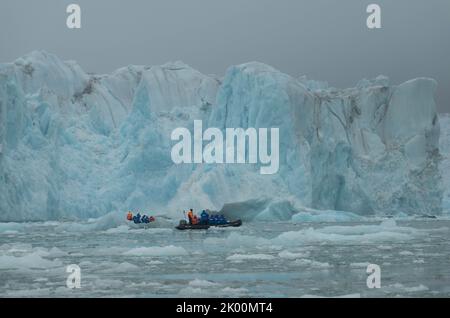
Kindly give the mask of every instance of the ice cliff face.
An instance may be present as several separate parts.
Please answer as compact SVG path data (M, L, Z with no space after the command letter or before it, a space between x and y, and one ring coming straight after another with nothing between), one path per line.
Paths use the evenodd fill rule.
M151 67L131 66L103 76L86 74L75 62L63 62L53 55L42 52L34 52L12 63L0 65L0 221L96 217L114 211L136 209L155 214L179 215L181 209L196 208L220 209L224 203L234 203L234 210L251 211L252 217L287 219L304 206L317 209L350 211L367 215L403 212L410 214L437 214L441 212L442 193L439 170L439 123L433 98L436 82L430 79L415 79L393 88L384 77L358 83L357 88L342 90L330 89L323 83L293 78L264 64L252 63L231 67L222 80L204 75L180 62ZM174 165L170 157L172 129L179 127L191 128L195 119L202 119L205 126L255 128L280 127L280 171L274 175L260 175L257 165Z
M450 114L441 114L440 117L441 128L440 145L440 151L442 155L442 160L440 166L441 175L442 175L444 193L443 202L443 213L450 215Z
M298 81L267 66L260 64L252 63L230 69L218 94L217 103L211 118L211 125L222 127L244 126L267 127L280 127L281 152L279 182L304 203L313 208L361 212L365 214L402 212L437 214L440 210L441 195L437 168L439 149L439 124L433 97L436 85L435 81L430 79L416 79L395 87L389 87L387 78L380 77L373 81L362 81L357 88L340 91L334 90L309 90Z

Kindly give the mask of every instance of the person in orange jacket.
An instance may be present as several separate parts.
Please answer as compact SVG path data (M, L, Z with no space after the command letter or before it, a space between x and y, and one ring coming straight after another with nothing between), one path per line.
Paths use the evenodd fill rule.
M130 210L127 214L127 219L128 221L132 221L133 217L133 215L131 211Z
M193 211L191 208L188 212L187 216L188 216L189 225L190 224L192 224L194 213L193 215Z
M196 221L197 217L194 215L193 210L194 209L190 209L188 213L189 224L191 224L192 225L197 223Z

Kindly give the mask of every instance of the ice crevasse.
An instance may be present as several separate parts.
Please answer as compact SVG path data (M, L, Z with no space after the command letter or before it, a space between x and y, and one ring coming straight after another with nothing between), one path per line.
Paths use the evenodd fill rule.
M442 214L443 190L439 146L440 131L434 96L437 83L429 78L413 79L397 86L390 86L388 78L380 76L373 80L362 80L355 88L343 89L330 88L323 83L286 75L267 65L254 62L230 67L223 78L204 75L180 61L159 66L127 66L107 75L88 74L74 61L62 61L54 55L41 51L35 51L10 63L0 64L0 221L83 219L131 209L173 216L179 215L180 209L195 208L221 209L224 205L244 217L285 220L303 209L347 211L362 215L407 214ZM280 167L277 174L261 176L258 164L173 164L170 155L174 142L170 139L172 130L179 127L192 128L194 120L203 120L203 127L232 128L280 128Z

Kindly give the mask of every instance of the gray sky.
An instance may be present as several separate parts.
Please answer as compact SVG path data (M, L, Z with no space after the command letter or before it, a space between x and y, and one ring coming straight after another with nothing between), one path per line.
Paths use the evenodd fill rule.
M181 60L204 73L223 75L228 66L255 60L266 63L294 76L305 75L312 79L325 80L335 87L351 87L361 78L371 78L381 74L389 76L394 84L419 76L433 77L439 82L437 101L441 111L450 112L450 0L213 0L0 0L0 62L8 62L35 49L42 49L56 54L62 58L76 60L88 72L107 73L119 67L131 64L162 64L168 61ZM382 30L369 30L366 26L366 6L371 3L378 3L382 9ZM82 30L69 30L66 26L66 5L76 3L82 7Z

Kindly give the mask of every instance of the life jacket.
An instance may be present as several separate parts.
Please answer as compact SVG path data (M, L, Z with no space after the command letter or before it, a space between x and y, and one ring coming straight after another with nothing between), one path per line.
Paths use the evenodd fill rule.
M192 224L198 224L198 218L195 214L193 217Z
M194 216L193 212L191 210L190 212L189 210L188 215L189 220L193 220Z
M130 221L134 220L133 219L133 216L131 212L128 212L127 216L127 220Z
M138 224L141 223L141 215L138 213L137 215L133 217L133 219L134 223Z
M200 216L200 223L203 224L208 224L208 220L209 216L207 212L204 209Z

